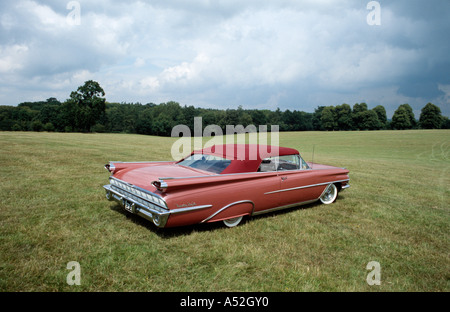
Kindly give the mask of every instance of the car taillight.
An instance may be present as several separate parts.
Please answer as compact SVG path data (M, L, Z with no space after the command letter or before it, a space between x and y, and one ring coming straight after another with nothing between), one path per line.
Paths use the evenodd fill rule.
M109 171L109 172L114 173L115 169L115 168L114 164L110 163L109 163L105 165L104 168Z
M158 190L162 192L164 192L167 188L167 183L163 181L153 181L151 184Z

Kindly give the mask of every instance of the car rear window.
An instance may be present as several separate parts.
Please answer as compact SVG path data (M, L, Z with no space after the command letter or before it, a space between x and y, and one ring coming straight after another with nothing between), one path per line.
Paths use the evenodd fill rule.
M178 162L178 165L189 167L206 171L214 173L220 173L227 168L232 161L218 156L203 154L194 154Z

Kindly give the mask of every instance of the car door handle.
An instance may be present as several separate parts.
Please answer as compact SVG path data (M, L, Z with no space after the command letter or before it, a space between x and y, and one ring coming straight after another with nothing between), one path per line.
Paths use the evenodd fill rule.
M282 182L283 181L287 180L287 177L281 177Z

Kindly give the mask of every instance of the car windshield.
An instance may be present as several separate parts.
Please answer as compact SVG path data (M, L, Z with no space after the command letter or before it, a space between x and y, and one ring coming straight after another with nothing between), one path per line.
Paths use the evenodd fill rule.
M178 163L178 165L189 167L206 171L216 173L220 173L224 170L230 165L231 161L222 157L204 154L195 154L190 156L189 156Z

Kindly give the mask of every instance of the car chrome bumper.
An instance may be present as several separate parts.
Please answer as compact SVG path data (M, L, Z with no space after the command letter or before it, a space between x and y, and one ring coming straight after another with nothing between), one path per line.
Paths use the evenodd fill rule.
M165 227L168 218L170 214L170 210L163 211L160 209L158 210L151 207L152 203L144 204L146 202L144 200L136 199L136 196L130 195L125 194L126 192L118 188L114 188L109 184L103 186L106 191L106 198L109 200L113 200L119 202L126 210L130 212L138 215L144 218L153 222L156 226L161 228Z

